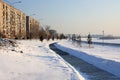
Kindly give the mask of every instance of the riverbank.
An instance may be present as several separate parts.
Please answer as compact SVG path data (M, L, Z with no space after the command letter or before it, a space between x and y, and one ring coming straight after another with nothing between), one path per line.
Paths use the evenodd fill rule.
M77 70L78 70L80 74L82 74L83 77L85 77L85 80L120 80L120 78L119 78L116 76L108 72L98 68L91 64L79 58L72 55L68 52L67 53L68 49L67 51L63 51L58 48L60 47L56 48L58 47L54 46L58 44L56 43L52 44L50 44L50 48L58 54L65 60L70 64Z
M57 44L56 43L56 47L63 51L70 53L70 55L72 55L81 59L99 68L109 72L119 77L120 77L120 69L119 71L120 65L120 57L119 53L120 51L120 47L109 46L95 45L94 44L89 47L88 44L82 44L82 47L76 43L70 42L72 41L65 40L63 41L62 41Z

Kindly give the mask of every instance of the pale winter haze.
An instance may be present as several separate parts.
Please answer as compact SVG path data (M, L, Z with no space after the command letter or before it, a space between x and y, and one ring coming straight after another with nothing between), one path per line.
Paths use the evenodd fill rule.
M120 29L120 22L119 24L120 18L120 0L34 0L22 0L22 3L18 4L14 4L15 7L23 11L28 15L30 15L40 20L42 26L46 25L46 24L51 26L51 28L55 29L59 32L70 33L80 33L84 35L88 34L90 32L93 34L102 34L103 29L104 30L106 35L107 34L120 35L119 31ZM11 3L15 2L17 0L10 0ZM32 14L37 14L33 16Z

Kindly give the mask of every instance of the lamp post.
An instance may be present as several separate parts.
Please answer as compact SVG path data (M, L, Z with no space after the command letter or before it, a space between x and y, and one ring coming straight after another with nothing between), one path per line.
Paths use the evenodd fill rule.
M5 2L9 3L9 4L11 3L7 0L2 0Z
M19 2L14 2L10 5L13 5L17 3L22 3L22 1L17 1Z
M21 1L17 1L19 2L14 2L11 4L22 3L22 1Z
M4 1L12 5L12 6L17 3L22 3L22 1L19 1L11 3L11 2L7 0L2 0Z
M104 44L104 30L102 31L103 37L103 46Z
M33 13L35 14L28 15L31 16L35 16L37 14Z

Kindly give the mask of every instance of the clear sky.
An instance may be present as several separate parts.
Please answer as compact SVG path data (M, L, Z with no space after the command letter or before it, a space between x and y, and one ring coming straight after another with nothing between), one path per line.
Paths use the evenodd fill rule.
M28 15L37 14L32 17L34 17L41 21L41 25L50 25L52 29L56 29L58 32L63 33L75 33L85 35L89 33L89 32L92 34L102 34L103 29L106 35L107 34L120 35L120 0L21 0L23 2L20 4L14 4L14 6L23 11ZM19 0L9 0L11 3Z

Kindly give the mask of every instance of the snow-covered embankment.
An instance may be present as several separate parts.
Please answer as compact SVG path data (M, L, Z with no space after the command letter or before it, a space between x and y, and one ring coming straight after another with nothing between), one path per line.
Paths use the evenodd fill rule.
M99 51L101 49L99 48L99 50L96 49L98 49L98 48L92 49L86 48L88 47L83 47L81 50L80 47L77 47L70 44L70 42L66 41L62 41L64 42L61 42L55 45L56 47L62 50L71 54L72 55L82 59L87 62L96 66L99 68L100 68L113 74L119 77L120 77L120 64L119 60L114 60L113 58L116 58L113 56L117 56L117 57L120 55L114 55L116 54L110 52L110 50L108 49L105 50L108 52L108 50L110 54L111 53L110 56L109 54L105 54L104 50L102 55L102 52L101 55ZM112 58L111 56L111 54L112 54L113 54Z

